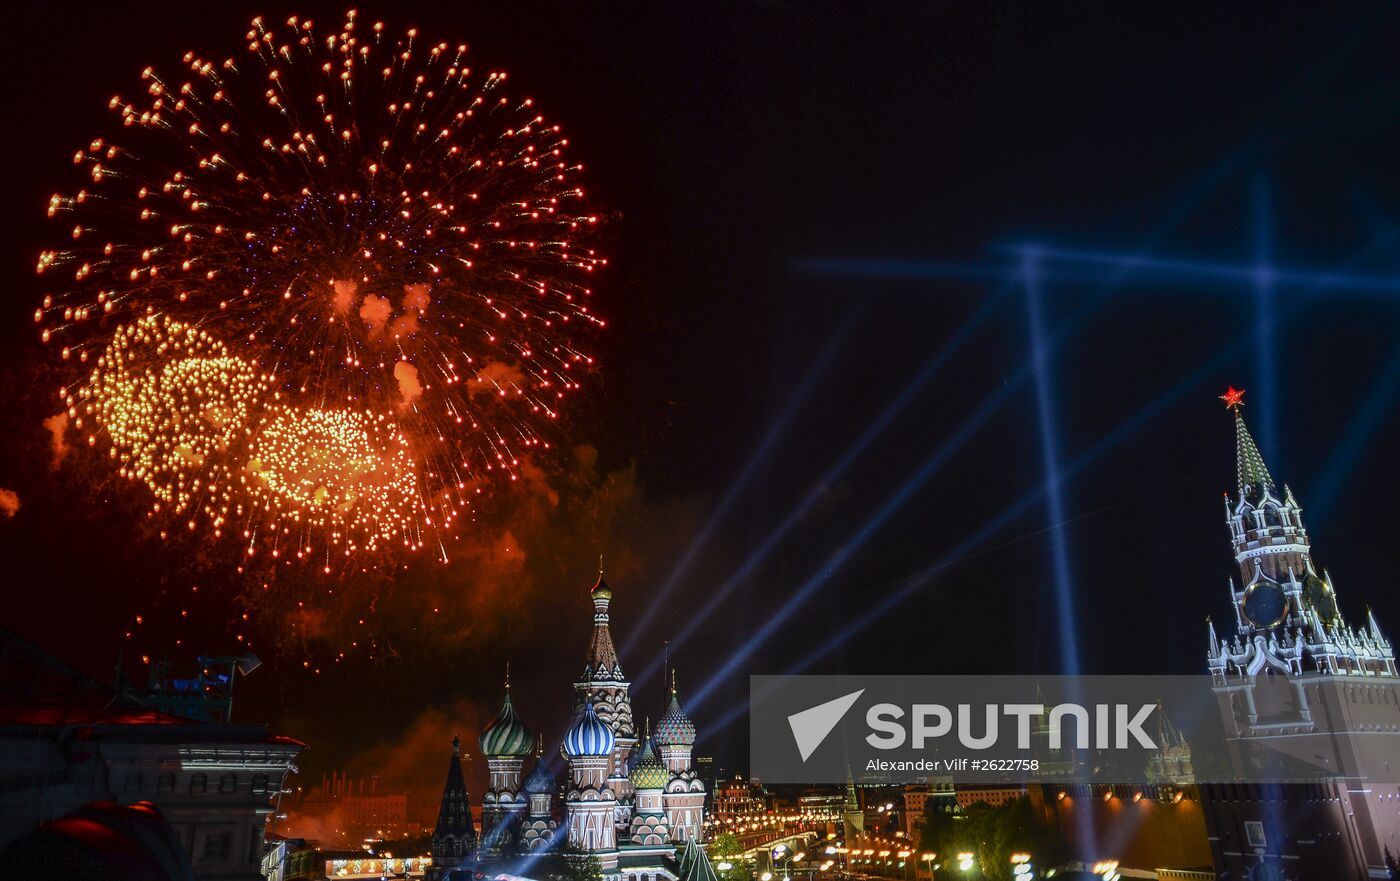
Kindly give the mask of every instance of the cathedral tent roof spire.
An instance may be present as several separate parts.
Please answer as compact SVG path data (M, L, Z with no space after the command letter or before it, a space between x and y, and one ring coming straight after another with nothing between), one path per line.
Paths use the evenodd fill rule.
M452 836L466 840L474 839L475 831L470 810L468 793L465 784L461 764L460 739L455 735L452 742L453 749L435 830L435 837Z
M1242 417L1243 398L1245 390L1229 387L1224 395L1219 397L1234 414L1236 434L1237 470L1238 489L1242 499L1246 497L1257 499L1266 494L1273 495L1277 493L1276 486Z
M623 675L609 627L609 607L613 592L604 579L601 554L600 554L598 579L590 591L594 612L593 616L594 628L585 664L583 681L623 681Z
M717 874L707 855L697 845L694 837L688 837L680 860L679 881L718 881Z

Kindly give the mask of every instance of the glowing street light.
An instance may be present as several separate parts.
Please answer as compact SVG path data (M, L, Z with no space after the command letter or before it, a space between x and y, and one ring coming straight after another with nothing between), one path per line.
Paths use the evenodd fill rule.
M1013 878L1017 881L1030 881L1034 876L1033 871L1033 867L1030 862L1031 855L1027 853L1015 853L1009 858L1013 868Z
M1097 875L1101 875L1104 881L1119 881L1123 876L1118 870L1119 860L1105 860L1094 863L1093 874Z

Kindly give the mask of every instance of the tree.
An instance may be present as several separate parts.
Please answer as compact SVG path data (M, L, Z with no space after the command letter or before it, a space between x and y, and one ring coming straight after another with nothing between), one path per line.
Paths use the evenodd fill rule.
M752 873L748 864L741 856L744 850L742 843L735 833L725 832L715 837L708 847L708 853L721 881L751 881ZM728 863L730 868L722 869L720 865Z
M595 853L589 852L566 854L566 860L569 870L566 881L602 881L601 862Z
M1033 862L1042 869L1059 865L1066 860L1067 850L1062 839L1044 817L1036 813L1028 798L1023 796L987 812L979 830L979 846L977 850L984 874L993 881L1009 881L1012 877L1011 855L1018 853L1029 853Z
M920 851L935 853L940 860L948 858L951 854L970 849L968 837L968 824L962 816L948 809L946 805L931 798L926 803L924 814L924 821L918 844Z
M935 861L943 867L934 877L960 879L968 877L954 866L958 853L975 853L984 877L993 881L1006 881L1012 877L1011 855L1018 853L1029 853L1034 864L1042 870L1060 865L1067 859L1067 850L1060 836L1044 817L1036 813L1028 798L1023 797L995 807L985 802L975 802L960 813L950 813L945 806L934 806L932 798L925 810L925 820L919 843L919 850L938 854Z

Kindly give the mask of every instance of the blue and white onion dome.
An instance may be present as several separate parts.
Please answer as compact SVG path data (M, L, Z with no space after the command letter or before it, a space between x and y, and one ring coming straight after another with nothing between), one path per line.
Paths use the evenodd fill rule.
M566 733L563 743L563 751L568 758L588 757L603 757L611 755L615 742L615 737L611 728L598 717L590 699L585 704L578 718Z
M537 754L536 762L533 770L524 782L523 787L525 791L533 795L551 793L555 790L556 782L544 759L542 754Z
M534 738L514 711L507 680L503 701L499 711L481 733L478 742L482 755L490 757L524 757L530 754Z
M669 703L666 711L658 722L653 739L657 746L693 746L696 739L696 730L692 721L681 707L678 697L674 671Z

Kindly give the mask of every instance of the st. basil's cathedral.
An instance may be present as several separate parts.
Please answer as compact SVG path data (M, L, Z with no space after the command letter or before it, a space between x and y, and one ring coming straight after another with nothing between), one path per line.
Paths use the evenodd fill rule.
M637 732L629 690L610 631L609 610L613 594L601 572L591 590L593 629L581 678L575 682L574 718L560 745L568 766L560 820L555 804L560 788L543 757L542 749L513 708L508 676L501 707L477 739L488 766L489 782L482 799L480 835L475 827L462 771L459 740L454 738L445 789L431 846L433 879L451 878L454 870L553 850L594 855L606 881L714 881L714 870L698 846L704 829L705 786L691 763L697 729L682 707L673 671L668 703L654 730ZM533 770L522 782L525 761L534 754Z

